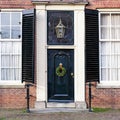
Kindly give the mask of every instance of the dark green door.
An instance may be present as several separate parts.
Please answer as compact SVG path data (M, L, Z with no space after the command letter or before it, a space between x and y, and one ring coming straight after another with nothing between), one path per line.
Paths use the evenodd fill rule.
M74 100L74 50L55 50L51 49L53 50L48 50L48 101L51 102L73 102Z

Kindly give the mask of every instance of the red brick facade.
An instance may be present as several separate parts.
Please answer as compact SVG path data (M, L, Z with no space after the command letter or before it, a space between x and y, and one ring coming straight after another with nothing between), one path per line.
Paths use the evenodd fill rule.
M13 9L18 8L26 9L29 8L33 8L34 6L31 1L32 0L0 0L0 9L2 9L9 8L7 9L15 8Z
M113 8L111 9L116 8L120 8L120 0L88 0L89 4L88 3L87 8L91 9L95 9L104 8L102 9L107 8Z
M24 88L1 88L0 91L0 107L5 108L25 108L26 106L26 89ZM30 107L34 107L35 99L36 101L36 94L35 94L36 92L35 87L30 87Z
M94 83L94 86L92 86L92 97L93 95L92 102L92 106L95 107L119 108L120 108L120 89L118 88L97 88L97 84ZM26 89L24 88L0 88L0 107L7 108L25 108L26 106L26 98L25 100L26 94ZM34 6L31 1L32 0L0 0L0 9L17 9L23 8L21 9L33 8ZM120 8L120 0L88 0L89 2L89 3L86 7L90 9L103 8ZM36 87L31 87L30 90L30 95L31 95L30 99L31 107L34 107L34 104L36 100ZM86 86L86 100L88 104L88 86Z
M115 109L120 108L120 88L99 88L96 83L92 83L92 107L108 108L113 108ZM88 89L88 85L86 85L86 100L88 105L89 105L88 101L89 99L88 94L89 90Z

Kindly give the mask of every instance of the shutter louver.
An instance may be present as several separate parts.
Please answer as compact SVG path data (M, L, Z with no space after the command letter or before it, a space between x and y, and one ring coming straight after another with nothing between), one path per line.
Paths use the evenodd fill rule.
M34 50L35 52L34 48L35 34L35 9L30 9L32 10L24 10L23 13L23 22L22 26L23 24L22 29L22 82L29 82L34 83Z
M96 10L92 10L86 9L85 12L85 16L86 32L86 44L85 42L86 46L85 44L86 59L85 57L86 61L85 61L86 63L86 82L90 82L94 81L99 82L99 33L98 18L98 11Z

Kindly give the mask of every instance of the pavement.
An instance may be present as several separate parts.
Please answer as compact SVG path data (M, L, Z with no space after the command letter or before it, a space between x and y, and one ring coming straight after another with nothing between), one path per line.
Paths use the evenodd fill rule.
M2 109L1 107L0 112L0 120L120 120L120 110L110 110L112 109L102 112L90 112L87 110L81 111L83 110L68 109L64 108L60 109L54 108L56 109L40 109L42 110L32 109L31 108L30 113L27 113L25 109L20 110L8 109Z

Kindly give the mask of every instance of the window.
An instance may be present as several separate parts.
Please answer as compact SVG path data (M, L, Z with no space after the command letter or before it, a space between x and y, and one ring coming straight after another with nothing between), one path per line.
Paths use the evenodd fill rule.
M16 82L20 81L21 82L21 52L22 54L21 47L21 38L22 20L22 16L21 12L1 12L0 15L0 82L9 82L11 81Z
M108 13L100 13L100 23L99 21L100 29L100 60L100 72L101 74L100 81L103 82L111 83L116 82L118 85L120 82L120 13L115 13L112 12Z

